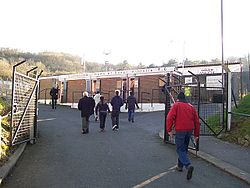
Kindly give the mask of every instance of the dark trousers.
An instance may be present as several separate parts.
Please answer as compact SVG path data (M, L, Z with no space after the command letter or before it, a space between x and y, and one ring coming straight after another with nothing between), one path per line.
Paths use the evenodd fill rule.
M176 149L178 156L178 167L180 167L182 168L183 166L188 167L191 163L188 157L188 149L189 143L192 133L192 131L177 131L175 137Z
M102 129L106 128L105 127L106 118L107 114L106 112L99 112L100 128Z
M88 133L89 125L89 116L85 117L82 117L82 129L83 131L87 131Z
M117 125L117 128L119 128L119 116L120 112L118 111L112 111L111 116L112 123L112 127L115 125Z
M57 101L57 99L56 98L52 98L52 109L56 109Z

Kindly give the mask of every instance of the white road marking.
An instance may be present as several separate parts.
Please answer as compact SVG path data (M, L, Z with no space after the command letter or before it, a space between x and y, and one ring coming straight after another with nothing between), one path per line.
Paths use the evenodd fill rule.
M160 178L168 174L173 171L176 167L176 165L170 168L165 172L159 174L141 183L137 185L132 187L133 188L141 188Z
M57 118L49 118L47 119L41 119L37 120L38 122L49 121L55 120Z

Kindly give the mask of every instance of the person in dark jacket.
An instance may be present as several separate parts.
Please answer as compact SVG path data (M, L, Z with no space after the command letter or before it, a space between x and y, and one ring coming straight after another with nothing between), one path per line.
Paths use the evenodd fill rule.
M200 124L198 115L194 107L186 101L184 92L180 92L177 97L178 101L174 103L174 104L171 108L167 116L167 126L166 124L167 131L170 137L170 139L173 139L173 134L172 129L174 125L175 129L175 133L176 131L175 137L176 149L178 156L178 161L177 168L175 168L179 171L182 171L184 166L187 170L188 168L187 174L187 178L189 181L192 177L192 175L194 168L195 167L191 166L191 162L189 159L187 154L188 150L189 143L193 130L194 132L195 142L197 143L199 136L200 128Z
M100 97L100 101L96 106L95 111L96 117L99 113L100 127L101 131L103 132L105 128L106 117L108 112L110 113L110 110L108 105L105 101L104 103L104 97L102 96Z
M92 97L88 97L88 92L84 92L83 94L83 98L80 99L78 103L78 110L81 110L82 124L82 134L86 134L89 133L89 118L94 112L95 102L93 98Z
M129 123L131 120L133 124L134 122L135 106L136 106L138 110L139 108L139 106L138 106L136 98L134 96L133 92L130 92L130 95L127 99L127 100L126 104L125 109L128 109L128 119Z
M123 105L124 104L122 98L120 96L120 91L118 90L115 91L116 96L113 97L111 101L112 111L111 115L112 123L112 130L118 130L119 128L119 119L120 109Z
M58 88L54 87L52 87L52 89L50 91L51 101L52 99L51 103L52 101L52 109L56 109L57 102L58 96Z

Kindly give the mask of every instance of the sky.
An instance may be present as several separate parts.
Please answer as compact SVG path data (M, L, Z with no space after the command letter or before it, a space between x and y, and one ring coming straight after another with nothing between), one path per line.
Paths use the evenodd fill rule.
M0 39L0 47L16 48L26 52L39 52L46 51L63 52L81 56L86 61L92 61L100 63L107 61L114 64L120 63L127 59L129 64L136 65L140 63L147 65L151 64L160 65L169 61L169 59L176 59L181 62L183 59L196 60L209 60L217 58L221 60L221 0L0 0L0 16L1 20ZM250 0L223 0L224 28L224 54L225 58L232 56L245 57L250 51L250 13L249 9L250 5Z

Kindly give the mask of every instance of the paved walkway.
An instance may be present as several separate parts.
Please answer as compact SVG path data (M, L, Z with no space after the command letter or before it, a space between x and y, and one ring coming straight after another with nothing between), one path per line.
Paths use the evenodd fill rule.
M110 118L108 116L106 132L99 132L99 124L92 120L90 124L90 133L86 135L80 134L81 126L80 113L76 109L72 109L62 106L55 110L50 109L49 106L40 106L39 125L39 139L35 145L28 145L12 172L4 182L2 186L14 188L30 187L34 188L55 187L66 188L77 187L124 188L133 187L137 188L142 187L184 187L220 187L228 188L232 187L250 187L247 183L229 174L200 158L190 155L192 161L195 168L193 179L190 182L185 179L186 172L176 172L173 168L176 163L176 154L174 146L163 143L158 134L162 130L164 121L163 112L137 113L135 124L128 123L126 113L121 113L120 128L118 132L112 132ZM219 153L227 151L220 148L216 148L214 143L209 144L210 140L206 142L206 148L213 148L215 152L220 156L228 156ZM240 162L240 164L247 164L247 159ZM249 172L249 167L242 165L246 168L244 170ZM200 147L203 148L203 140L202 138ZM230 158L234 162L234 155ZM250 154L248 149L245 154Z

